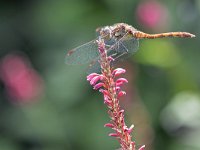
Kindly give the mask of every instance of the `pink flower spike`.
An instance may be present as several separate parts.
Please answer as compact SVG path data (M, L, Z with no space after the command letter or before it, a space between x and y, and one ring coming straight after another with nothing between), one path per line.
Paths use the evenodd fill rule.
M92 73L87 76L87 81L89 81L96 76L98 76L100 75L96 73Z
M116 133L110 133L109 136L116 137L118 137L118 134Z
M93 87L93 89L95 89L102 93L104 102L108 109L108 113L110 121L104 125L104 127L108 127L112 129L113 131L108 135L114 137L118 140L121 147L119 150L136 150L135 146L135 142L134 142L130 139L132 138L131 133L133 130L134 126L132 124L129 128L125 123L124 112L125 111L121 108L119 98L124 95L126 95L126 92L121 89L121 85L128 82L128 80L124 78L122 78L116 77L126 72L126 70L122 68L113 69L112 65L112 61L114 61L115 60L111 57L110 57L108 53L110 49L105 43L105 39L100 36L99 35L99 39L96 41L97 43L99 55L99 59L98 61L101 68L101 74L93 73L87 76L87 79ZM108 33L112 36L112 32L114 27L110 26L106 26L105 28L101 28L99 32L103 35ZM144 146L143 145L140 149L140 150L144 150Z
M112 73L115 77L122 74L126 72L126 70L122 68L119 68L115 69Z
M126 95L126 92L124 91L120 91L118 94L118 98L124 95Z
M141 146L138 150L144 150L145 149L145 145Z
M102 82L99 83L95 85L94 86L95 91L96 90L102 87L103 85L104 87L104 83L100 83Z
M104 127L108 127L113 128L115 126L113 124L109 123L108 123L104 125Z
M120 86L124 83L128 83L128 80L124 78L120 78L116 80L116 86Z

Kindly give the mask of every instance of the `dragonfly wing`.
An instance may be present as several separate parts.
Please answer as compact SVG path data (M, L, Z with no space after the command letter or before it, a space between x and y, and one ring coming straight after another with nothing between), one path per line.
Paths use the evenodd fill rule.
M133 38L126 40L118 42L118 43L114 41L110 40L111 41L105 41L106 45L109 45L110 47L110 48L107 52L108 56L112 56L113 57L115 61L113 62L111 62L111 66L115 65L119 60L122 60L126 58L131 56L132 55L137 52L139 45L139 40L134 38ZM101 67L97 59L95 60L97 61L93 61L90 66L87 73L89 74L90 73L95 72L99 73L101 68Z
M139 40L134 38L130 38L132 39L128 39L123 41L119 41L118 45L114 46L117 48L115 48L115 52L112 52L115 54L112 54L112 55L116 62L118 60L124 59L132 55L137 52L137 51L139 47Z
M97 45L95 40L91 41L80 46L68 52L68 53L65 59L66 64L83 64L91 62L93 60L98 58L99 54Z
M130 38L132 39L127 39L120 42L120 47L118 51L121 53L125 53L123 52L127 53L132 54L136 52L137 52L137 51L139 47L139 40L135 38Z
M98 60L94 61L93 61L88 68L87 73L88 74L94 73L95 72L96 73L100 73L101 72L101 68L100 64Z

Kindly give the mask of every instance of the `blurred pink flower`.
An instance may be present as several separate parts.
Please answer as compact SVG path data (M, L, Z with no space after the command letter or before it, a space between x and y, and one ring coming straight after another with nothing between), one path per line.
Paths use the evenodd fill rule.
M166 23L168 17L166 7L157 1L155 0L148 0L140 3L137 9L137 13L136 11L137 17L138 19L141 24L147 27L151 28L155 28Z
M16 54L9 54L2 59L0 63L0 79L4 82L6 89L6 91L9 97L17 102L28 102L32 100L37 98L42 92L43 90L43 82L41 78L38 74L31 66L28 61L24 56Z

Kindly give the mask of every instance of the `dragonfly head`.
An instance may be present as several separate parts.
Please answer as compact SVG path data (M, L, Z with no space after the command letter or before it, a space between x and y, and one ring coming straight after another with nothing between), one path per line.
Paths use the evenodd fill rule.
M100 29L100 36L104 38L105 39L110 39L112 35L111 36L112 30L110 26L106 26Z

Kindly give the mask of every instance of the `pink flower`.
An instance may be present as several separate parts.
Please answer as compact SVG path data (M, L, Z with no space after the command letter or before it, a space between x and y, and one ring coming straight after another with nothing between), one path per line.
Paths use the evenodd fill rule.
M108 123L104 125L104 127L108 127L113 128L115 126L113 124L109 123Z
M138 7L137 10L136 15L137 13L137 17L139 21L140 22L145 26L151 28L155 28L161 25L161 22L162 23L166 23L167 17L167 11L164 5L163 5L159 2L155 0L148 0L141 2ZM162 24L163 25L165 24Z
M145 145L144 145L140 147L139 150L144 150L145 149Z
M97 76L99 76L99 74L95 73L91 73L91 74L87 76L87 80L89 81L93 78Z
M41 78L38 74L30 65L27 59L20 55L15 54L11 54L6 56L1 60L0 65L0 79L4 82L6 89L6 91L9 97L17 102L27 102L37 97L42 93L43 89L43 82Z
M126 70L122 68L119 68L115 69L112 73L114 77L118 76L126 72Z
M124 95L126 95L126 92L124 91L120 91L118 94L118 98L119 98Z
M128 83L128 81L124 78L120 78L118 79L117 79L115 84L117 85L115 86L120 86L124 84L122 83Z
M125 123L124 118L124 110L120 108L119 102L119 98L124 95L126 95L126 92L121 90L121 86L125 83L128 83L127 79L123 78L116 78L119 76L125 73L126 71L125 69L119 68L112 70L110 66L110 62L114 60L109 56L107 56L107 52L105 46L104 41L100 39L101 40L97 41L98 45L98 49L100 54L100 58L99 62L101 66L101 74L93 73L87 76L87 79L93 87L93 88L97 90L98 88L100 93L102 93L104 98L104 102L107 106L109 110L108 111L109 116L111 120L111 121L103 126L111 128L115 131L114 133L110 133L109 136L116 137L118 140L120 144L121 148L121 150L135 150L135 144L131 139L131 133L133 130L134 125L132 125L128 128ZM143 150L144 147L141 147L140 150Z

